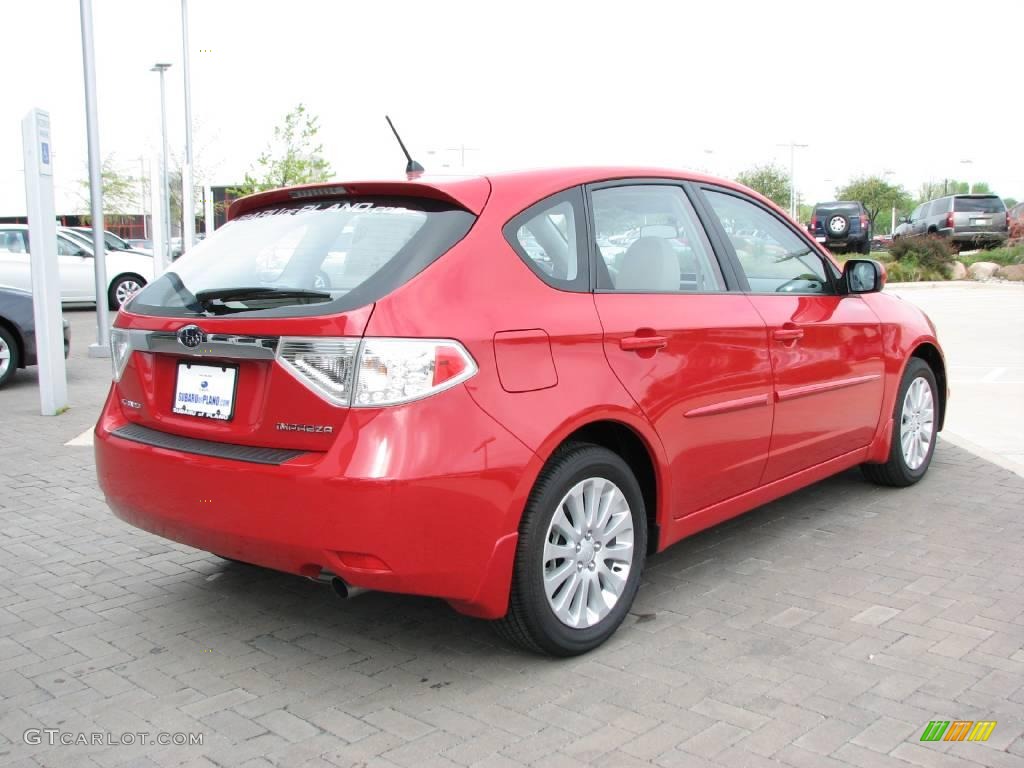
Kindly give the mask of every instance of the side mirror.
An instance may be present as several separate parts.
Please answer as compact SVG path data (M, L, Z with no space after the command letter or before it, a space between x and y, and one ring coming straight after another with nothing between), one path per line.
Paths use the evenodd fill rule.
M861 294L881 291L884 286L886 278L886 273L882 264L877 261L868 259L851 259L844 262L842 281L846 294Z
M900 216L898 219L898 223L909 223L909 218L906 216Z

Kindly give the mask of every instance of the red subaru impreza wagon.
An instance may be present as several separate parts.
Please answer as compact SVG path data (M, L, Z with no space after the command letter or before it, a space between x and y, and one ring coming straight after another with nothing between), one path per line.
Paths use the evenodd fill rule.
M441 597L462 613L494 620L502 635L533 650L566 656L591 650L615 632L636 596L646 556L714 524L857 464L872 482L905 487L921 479L929 465L948 399L945 368L933 325L920 310L882 292L885 271L873 260L848 260L842 268L776 206L747 188L709 177L647 169L575 169L453 179L319 184L260 193L233 203L228 223L132 298L118 315L113 336L114 382L95 431L99 481L114 513L135 526L227 558L330 581L343 593L367 589Z

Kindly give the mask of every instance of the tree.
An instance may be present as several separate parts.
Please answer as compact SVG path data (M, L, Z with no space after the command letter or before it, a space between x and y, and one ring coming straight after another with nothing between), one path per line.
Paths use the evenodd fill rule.
M1015 207L1019 202L1017 199L1010 197L1003 198L1005 206L1009 209Z
M773 164L756 166L741 173L736 177L736 181L758 192L771 200L781 207L788 208L790 200L790 187L789 176L784 170Z
M863 204L871 224L871 229L875 232L875 220L883 210L888 210L894 207L902 210L910 205L910 196L903 187L890 184L880 177L876 176L855 178L844 187L837 189L837 198L841 200L859 201Z
M308 114L306 107L300 103L286 115L282 124L275 127L272 140L245 177L244 182L233 190L238 196L273 188L328 180L334 175L328 161L323 157L323 146L315 141L319 130L318 117Z
M104 215L131 214L140 212L139 179L128 174L121 173L113 155L108 155L103 161L101 167L102 200ZM84 213L91 214L91 198L90 181L87 177L77 181L80 188L79 195L82 202L81 209Z

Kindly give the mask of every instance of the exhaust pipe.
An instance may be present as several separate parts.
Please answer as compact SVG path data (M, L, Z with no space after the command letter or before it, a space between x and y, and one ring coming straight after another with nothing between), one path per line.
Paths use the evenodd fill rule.
M350 585L339 577L336 576L331 579L331 585L336 594L343 599L351 599L370 591L365 588Z

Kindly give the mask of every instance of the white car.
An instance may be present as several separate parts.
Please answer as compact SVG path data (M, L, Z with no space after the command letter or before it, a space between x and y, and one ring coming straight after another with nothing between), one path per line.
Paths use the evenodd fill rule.
M96 301L93 251L85 242L58 230L57 237L57 259L62 303L91 303ZM154 278L154 258L137 252L108 251L106 255L106 269L108 282L107 299L110 309L117 310L133 294ZM31 291L31 275L27 225L0 225L0 283Z

